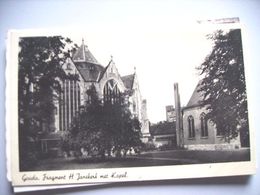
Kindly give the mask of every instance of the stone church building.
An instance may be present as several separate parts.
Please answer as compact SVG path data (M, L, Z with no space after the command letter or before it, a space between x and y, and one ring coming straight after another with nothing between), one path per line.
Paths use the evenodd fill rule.
M61 81L62 93L57 95L59 97L55 102L54 121L51 128L53 133L44 138L41 139L42 147L43 151L47 152L48 148L48 143L52 140L59 139L60 136L67 133L75 117L82 107L90 101L90 97L88 96L87 91L89 89L94 85L99 98L104 102L109 101L113 103L119 100L119 94L127 91L131 92L129 98L130 106L130 110L133 115L138 118L141 123L141 138L143 142L147 142L150 136L149 129L149 123L146 110L146 100L142 99L137 76L135 69L131 75L121 76L112 58L112 56L107 66L101 65L92 54L88 48L82 39L82 44L76 51L71 58L68 58L62 67L69 78ZM74 77L77 75L78 79L69 79Z
M200 81L194 90L194 91L188 103L185 107L180 108L180 100L179 96L178 85L175 84L174 88L175 92L175 96L176 116L177 120L176 123L177 145L180 147L189 149L194 150L213 150L232 149L236 149L241 147L240 137L239 135L234 139L233 139L228 142L217 128L213 122L206 118L206 112L207 114L206 105L202 105L203 95L201 91L199 93Z

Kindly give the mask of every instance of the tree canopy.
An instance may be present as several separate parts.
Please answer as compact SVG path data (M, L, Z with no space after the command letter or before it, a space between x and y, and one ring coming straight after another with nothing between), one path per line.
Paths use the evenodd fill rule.
M176 132L175 130L176 126L175 122L161 121L155 124L151 124L150 129L150 133L153 135L160 135L171 134L175 134Z
M88 151L91 156L97 154L104 157L105 153L109 155L111 151L117 152L122 149L127 150L131 148L131 147L140 146L141 142L140 137L140 129L141 129L139 120L137 118L133 117L129 109L127 98L122 93L121 95L119 103L104 103L98 98L96 90L94 86L90 89L87 94L91 97L91 102L82 110L80 114L75 120L73 124L67 140L71 148L75 150L80 150L81 147Z
M21 167L27 166L33 161L29 155L34 147L30 145L37 139L38 133L44 129L50 130L53 118L52 115L54 108L54 101L58 93L61 89L58 81L65 77L65 73L62 68L62 65L74 47L70 39L59 36L51 36L49 37L26 37L20 38L19 43L20 50L18 56L18 99L19 103L18 107L19 121L19 136Z
M214 43L212 51L198 69L203 77L199 91L203 92L204 96L203 104L205 104L208 111L207 117L216 124L217 131L228 140L232 139L237 136L239 132L240 132L245 145L248 145L248 117L247 102L246 87L244 71L243 52L242 48L241 31L240 29L232 29L231 31L225 32L221 30L217 31L213 34L208 36Z

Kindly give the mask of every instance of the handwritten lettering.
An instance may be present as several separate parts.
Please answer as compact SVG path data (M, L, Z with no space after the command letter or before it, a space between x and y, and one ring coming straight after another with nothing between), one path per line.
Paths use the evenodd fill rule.
M34 181L41 180L35 175L31 175L23 174L22 179L23 182L30 181Z
M103 178L108 178L108 174L104 174L106 175L100 175L100 178L105 179Z
M97 179L97 173L94 174L88 173L84 175L83 175L80 173L75 174L77 175L77 180L88 179Z
M83 180L108 179L115 179L119 180L120 179L127 178L127 172L115 172L117 171L109 173L87 172L72 172L72 173L52 175L47 173L40 174L29 174L27 173L22 175L22 178L21 178L23 182L32 183L36 181L45 182L52 182L54 183L58 181L62 182L62 181L66 182L68 180L82 181Z
M66 179L66 175L56 176L52 176L45 174L43 174L43 178L42 179L43 181L50 180L54 182L54 181L61 180L65 180Z
M111 174L111 178L115 178L119 179L122 178L126 178L127 176L127 172L121 173L114 172Z

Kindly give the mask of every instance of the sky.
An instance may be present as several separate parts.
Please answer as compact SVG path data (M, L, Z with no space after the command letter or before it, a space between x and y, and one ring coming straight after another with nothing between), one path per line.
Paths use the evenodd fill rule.
M132 29L128 27L122 28L122 26L104 31L98 27L87 31L82 30L76 32L72 32L68 35L73 41L79 45L82 43L82 39L96 59L104 66L108 64L112 56L116 66L121 76L132 74L136 68L142 98L147 100L147 112L150 122L155 123L166 120L166 112L165 107L168 105L174 105L174 92L173 87L174 83L178 83L181 101L181 105L186 106L201 76L196 68L205 60L206 56L210 54L213 45L213 41L207 38L207 35L215 32L218 26L206 23L200 24L195 20L191 20L185 24L181 23L170 26L164 25L154 28L150 26L143 28Z
M111 2L99 8L99 14L103 11L108 14L103 19L101 14L97 18L96 13L88 14L95 17L81 26L68 25L69 30L65 29L63 35L69 37L76 43L80 45L83 39L91 52L100 63L104 66L108 64L112 56L121 76L131 74L136 70L143 99L147 99L147 112L149 120L153 123L166 120L166 114L165 107L168 105L174 105L174 92L173 87L174 83L178 82L181 101L181 105L185 106L188 102L199 80L199 73L196 69L210 52L212 48L212 41L207 39L206 35L215 31L217 26L213 25L199 24L198 20L206 20L210 18L192 17L189 12L185 14L173 7L166 7L162 4L153 2L148 5L135 2L124 5L124 9L116 9L121 7L119 2L115 3ZM81 16L79 12L77 17ZM190 13L194 15L199 13ZM162 10L160 6L164 6ZM212 12L214 16L214 10Z
M141 31L131 31L131 29L114 29L110 31L103 32L98 30L90 33L90 31L77 35L70 36L74 42L80 45L83 37L85 43L91 52L100 63L104 66L108 64L112 56L121 76L133 73L135 67L137 74L141 92L143 99L147 99L147 106L148 118L153 123L166 120L165 105L174 105L174 93L173 86L175 82L179 83L179 88L181 100L181 105L186 105L199 79L199 73L196 69L204 60L206 56L210 53L212 46L212 41L205 38L209 31L203 31L199 28L181 28L157 28L152 30L148 29L144 29Z

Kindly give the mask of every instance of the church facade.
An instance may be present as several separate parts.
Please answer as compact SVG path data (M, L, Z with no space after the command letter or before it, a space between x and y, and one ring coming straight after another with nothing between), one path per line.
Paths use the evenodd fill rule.
M82 107L90 102L90 97L87 92L94 85L98 96L103 102L109 101L113 103L119 100L119 94L127 91L131 91L129 98L130 105L129 109L134 116L138 118L142 125L141 134L143 141L146 141L150 135L149 130L149 123L146 112L146 100L142 99L136 72L132 74L124 76L120 76L117 68L112 58L106 67L102 66L95 58L82 40L82 44L76 51L71 58L68 58L62 67L67 75L67 79L64 79L61 83L62 92L58 95L59 99L55 101L55 108L53 130L56 133L64 134L69 130L72 122ZM77 79L72 79L76 76L77 74Z

